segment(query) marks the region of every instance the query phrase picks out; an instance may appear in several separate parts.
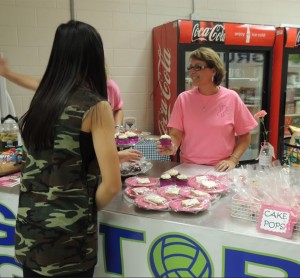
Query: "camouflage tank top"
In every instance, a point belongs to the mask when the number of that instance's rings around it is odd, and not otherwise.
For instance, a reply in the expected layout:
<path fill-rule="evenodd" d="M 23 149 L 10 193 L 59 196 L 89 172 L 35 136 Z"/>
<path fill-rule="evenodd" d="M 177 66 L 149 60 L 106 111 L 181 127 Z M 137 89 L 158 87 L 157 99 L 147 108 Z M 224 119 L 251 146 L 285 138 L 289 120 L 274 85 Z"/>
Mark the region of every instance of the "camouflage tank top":
<path fill-rule="evenodd" d="M 86 89 L 78 89 L 73 95 L 61 116 L 55 128 L 54 144 L 53 148 L 36 152 L 27 151 L 26 161 L 22 171 L 22 177 L 20 187 L 19 206 L 16 224 L 15 243 L 15 253 L 17 261 L 38 273 L 47 276 L 64 275 L 88 270 L 94 267 L 97 261 L 97 211 L 95 203 L 95 193 L 99 182 L 99 169 L 93 146 L 91 134 L 81 132 L 81 125 L 84 114 L 92 106 L 99 102 L 101 98 Z"/>

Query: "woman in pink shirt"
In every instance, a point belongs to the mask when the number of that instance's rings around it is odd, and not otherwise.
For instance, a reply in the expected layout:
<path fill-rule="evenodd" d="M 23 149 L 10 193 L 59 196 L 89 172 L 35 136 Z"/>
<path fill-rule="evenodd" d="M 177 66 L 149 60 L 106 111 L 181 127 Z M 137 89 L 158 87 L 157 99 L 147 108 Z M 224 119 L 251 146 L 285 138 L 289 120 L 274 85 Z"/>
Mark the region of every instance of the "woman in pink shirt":
<path fill-rule="evenodd" d="M 123 100 L 122 100 L 119 87 L 115 81 L 111 79 L 107 79 L 107 84 L 108 100 L 112 108 L 115 122 L 115 127 L 118 128 L 118 127 L 123 125 L 123 121 L 124 115 L 122 107 L 123 107 Z"/>
<path fill-rule="evenodd" d="M 220 85 L 225 75 L 225 70 L 222 62 L 217 53 L 210 48 L 202 47 L 191 53 L 189 69 L 194 88 L 179 94 L 175 102 L 168 125 L 169 131 L 172 141 L 172 146 L 168 147 L 164 147 L 158 142 L 157 147 L 160 154 L 165 155 L 170 155 L 175 154 L 180 145 L 180 161 L 183 163 L 191 163 L 207 165 L 214 165 L 217 171 L 224 171 L 232 169 L 237 165 L 240 158 L 250 145 L 251 136 L 250 131 L 256 127 L 257 123 L 252 115 L 237 93 Z"/>

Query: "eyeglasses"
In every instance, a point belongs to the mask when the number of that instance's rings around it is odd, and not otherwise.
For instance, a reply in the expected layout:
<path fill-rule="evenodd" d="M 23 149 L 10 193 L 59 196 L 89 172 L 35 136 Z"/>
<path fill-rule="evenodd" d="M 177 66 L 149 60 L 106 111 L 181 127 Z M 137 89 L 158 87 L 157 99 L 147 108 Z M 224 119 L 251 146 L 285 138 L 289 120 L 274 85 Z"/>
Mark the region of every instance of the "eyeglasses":
<path fill-rule="evenodd" d="M 193 70 L 198 71 L 204 70 L 205 69 L 209 67 L 202 65 L 194 65 L 196 66 L 191 66 L 187 67 L 188 72 L 189 71 Z"/>

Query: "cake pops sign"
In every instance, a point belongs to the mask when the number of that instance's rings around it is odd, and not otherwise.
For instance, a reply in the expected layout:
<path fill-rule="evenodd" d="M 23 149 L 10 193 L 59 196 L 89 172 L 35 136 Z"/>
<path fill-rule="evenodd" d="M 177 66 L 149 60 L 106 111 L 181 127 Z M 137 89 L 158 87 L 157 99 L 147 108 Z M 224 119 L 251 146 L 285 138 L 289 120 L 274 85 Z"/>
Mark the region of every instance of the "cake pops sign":
<path fill-rule="evenodd" d="M 260 212 L 257 228 L 260 232 L 276 235 L 287 238 L 291 238 L 293 233 L 294 226 L 296 223 L 296 218 L 295 214 L 292 209 L 282 207 L 263 204 L 261 207 Z"/>

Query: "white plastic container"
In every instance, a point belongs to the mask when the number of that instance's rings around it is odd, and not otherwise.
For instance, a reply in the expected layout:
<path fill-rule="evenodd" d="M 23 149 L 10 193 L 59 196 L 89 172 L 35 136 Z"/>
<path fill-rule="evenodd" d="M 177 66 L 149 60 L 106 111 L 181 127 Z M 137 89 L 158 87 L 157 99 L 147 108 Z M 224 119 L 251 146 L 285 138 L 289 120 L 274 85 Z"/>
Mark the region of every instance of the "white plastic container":
<path fill-rule="evenodd" d="M 8 118 L 4 119 L 0 126 L 0 150 L 4 151 L 8 149 L 17 147 L 19 144 L 19 130 L 17 121 L 13 120 L 13 117 L 6 117 Z"/>

